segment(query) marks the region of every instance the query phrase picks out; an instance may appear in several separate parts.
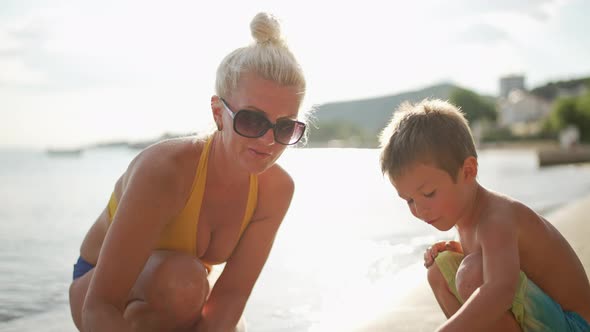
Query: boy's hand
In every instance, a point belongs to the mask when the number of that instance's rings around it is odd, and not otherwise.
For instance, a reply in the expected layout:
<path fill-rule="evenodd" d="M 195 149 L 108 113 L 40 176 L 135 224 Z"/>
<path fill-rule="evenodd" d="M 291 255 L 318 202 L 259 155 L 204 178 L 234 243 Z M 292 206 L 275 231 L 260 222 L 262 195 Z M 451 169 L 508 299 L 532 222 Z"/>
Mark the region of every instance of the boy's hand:
<path fill-rule="evenodd" d="M 427 269 L 433 264 L 435 259 L 438 255 L 438 253 L 445 251 L 453 251 L 459 253 L 463 253 L 462 247 L 460 243 L 456 241 L 442 241 L 436 243 L 429 247 L 427 249 L 424 255 L 424 265 Z"/>

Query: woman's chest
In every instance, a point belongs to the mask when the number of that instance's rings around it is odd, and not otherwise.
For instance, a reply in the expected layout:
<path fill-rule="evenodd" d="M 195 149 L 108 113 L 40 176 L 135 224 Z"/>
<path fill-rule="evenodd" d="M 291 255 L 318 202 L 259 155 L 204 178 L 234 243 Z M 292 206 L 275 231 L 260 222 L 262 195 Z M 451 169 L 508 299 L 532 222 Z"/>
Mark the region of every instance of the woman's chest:
<path fill-rule="evenodd" d="M 229 195 L 224 199 L 218 196 L 213 195 L 205 197 L 197 220 L 196 235 L 196 252 L 198 257 L 208 262 L 217 263 L 226 261 L 231 255 L 239 241 L 240 236 L 246 221 L 244 218 L 247 198 L 235 197 L 238 195 Z"/>

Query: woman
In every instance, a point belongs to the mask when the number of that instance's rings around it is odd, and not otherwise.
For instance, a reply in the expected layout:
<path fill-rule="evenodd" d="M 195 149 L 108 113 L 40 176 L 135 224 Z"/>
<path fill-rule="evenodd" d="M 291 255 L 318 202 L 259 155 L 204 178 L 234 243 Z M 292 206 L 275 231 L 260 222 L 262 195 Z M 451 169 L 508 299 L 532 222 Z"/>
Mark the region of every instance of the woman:
<path fill-rule="evenodd" d="M 305 124 L 296 120 L 305 90 L 305 80 L 297 61 L 281 39 L 278 20 L 261 12 L 251 21 L 251 31 L 257 43 L 233 51 L 221 63 L 217 71 L 216 95 L 211 98 L 211 110 L 218 130 L 203 139 L 191 138 L 171 139 L 148 147 L 136 157 L 116 183 L 108 205 L 87 233 L 80 250 L 80 257 L 74 268 L 74 279 L 70 288 L 70 305 L 75 325 L 82 331 L 235 331 L 248 298 L 271 249 L 275 235 L 290 204 L 295 185 L 288 173 L 275 163 L 287 146 L 297 143 L 305 133 Z M 225 267 L 213 286 L 208 280 L 211 265 L 225 263 Z"/>

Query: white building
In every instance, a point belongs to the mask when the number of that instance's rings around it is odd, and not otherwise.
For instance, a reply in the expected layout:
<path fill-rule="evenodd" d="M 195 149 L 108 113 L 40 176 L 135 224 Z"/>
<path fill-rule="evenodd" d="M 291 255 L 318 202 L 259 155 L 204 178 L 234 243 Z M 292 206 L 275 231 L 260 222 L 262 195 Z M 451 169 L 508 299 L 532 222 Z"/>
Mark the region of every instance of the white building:
<path fill-rule="evenodd" d="M 500 98 L 498 104 L 499 115 L 498 120 L 498 124 L 503 127 L 510 127 L 514 134 L 532 134 L 537 133 L 541 128 L 543 122 L 548 116 L 551 110 L 551 103 L 545 100 L 528 93 L 522 90 L 513 90 L 509 93 L 507 98 Z"/>
<path fill-rule="evenodd" d="M 507 98 L 512 90 L 525 90 L 525 77 L 522 75 L 509 75 L 507 76 L 501 77 L 499 82 L 500 88 L 500 98 Z"/>

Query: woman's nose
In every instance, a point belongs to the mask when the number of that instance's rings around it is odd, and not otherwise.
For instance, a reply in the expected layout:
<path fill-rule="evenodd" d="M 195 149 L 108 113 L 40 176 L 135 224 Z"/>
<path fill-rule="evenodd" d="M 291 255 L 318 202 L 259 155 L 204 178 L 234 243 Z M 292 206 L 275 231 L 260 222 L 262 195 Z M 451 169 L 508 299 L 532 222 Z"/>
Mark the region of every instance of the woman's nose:
<path fill-rule="evenodd" d="M 271 129 L 269 129 L 263 136 L 259 137 L 266 145 L 272 145 L 275 143 L 275 139 L 273 130 Z"/>

